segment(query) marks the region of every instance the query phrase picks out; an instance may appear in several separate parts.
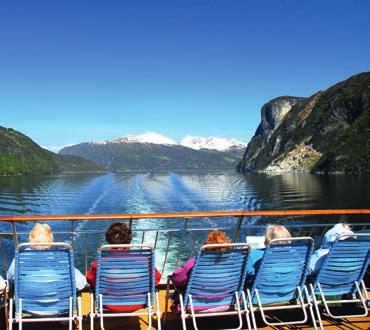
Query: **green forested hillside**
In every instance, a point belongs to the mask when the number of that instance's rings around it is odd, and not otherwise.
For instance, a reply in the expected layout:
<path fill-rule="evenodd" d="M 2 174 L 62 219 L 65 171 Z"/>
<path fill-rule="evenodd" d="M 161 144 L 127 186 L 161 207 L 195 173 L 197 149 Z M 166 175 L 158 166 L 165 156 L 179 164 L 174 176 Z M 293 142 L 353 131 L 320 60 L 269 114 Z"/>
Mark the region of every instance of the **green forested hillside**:
<path fill-rule="evenodd" d="M 179 171 L 188 170 L 192 171 L 223 170 L 233 170 L 241 155 L 240 151 L 230 151 L 224 152 L 213 150 L 196 150 L 186 147 L 178 145 L 167 145 L 147 143 L 107 143 L 103 144 L 91 143 L 83 143 L 67 147 L 60 151 L 60 155 L 77 155 L 88 159 L 101 166 L 113 171 L 171 171 L 175 170 Z"/>
<path fill-rule="evenodd" d="M 31 139 L 25 135 L 13 129 L 0 126 L 0 175 L 36 174 L 47 174 L 65 171 L 88 171 L 101 170 L 102 168 L 89 161 L 79 157 L 64 157 L 51 152 L 42 148 Z"/>

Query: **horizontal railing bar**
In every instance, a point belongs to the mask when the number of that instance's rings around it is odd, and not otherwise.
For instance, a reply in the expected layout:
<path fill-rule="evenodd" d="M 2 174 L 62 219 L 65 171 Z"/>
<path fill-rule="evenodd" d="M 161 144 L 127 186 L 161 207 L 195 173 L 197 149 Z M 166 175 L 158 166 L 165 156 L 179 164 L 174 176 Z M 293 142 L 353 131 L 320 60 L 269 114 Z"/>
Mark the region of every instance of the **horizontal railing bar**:
<path fill-rule="evenodd" d="M 227 211 L 205 212 L 189 212 L 167 213 L 153 213 L 131 214 L 93 214 L 71 215 L 26 215 L 22 216 L 6 215 L 0 216 L 0 221 L 6 221 L 10 222 L 17 221 L 56 221 L 67 220 L 65 221 L 78 220 L 144 220 L 150 218 L 185 218 L 208 217 L 236 217 L 243 216 L 247 217 L 256 216 L 293 216 L 316 215 L 343 215 L 366 214 L 370 214 L 370 209 L 318 209 L 316 210 L 276 210 L 254 211 Z"/>
<path fill-rule="evenodd" d="M 84 234 L 104 234 L 106 231 L 106 229 L 99 229 L 97 230 L 83 230 L 67 231 L 63 231 L 53 230 L 54 234 L 62 235 L 71 234 L 69 235 Z M 283 225 L 288 228 L 318 228 L 332 226 L 333 223 L 307 224 L 292 224 L 288 223 Z M 132 232 L 158 232 L 162 233 L 175 232 L 181 232 L 185 230 L 182 228 L 154 229 L 156 228 L 146 228 L 144 229 L 133 229 Z M 185 231 L 194 232 L 199 232 L 213 230 L 217 227 L 212 227 L 203 227 L 199 228 L 193 227 L 188 227 Z M 248 229 L 262 229 L 266 228 L 267 224 L 260 225 L 248 225 Z M 370 226 L 370 222 L 364 222 L 348 223 L 352 226 Z M 14 234 L 12 232 L 2 231 L 0 233 L 0 237 L 5 236 L 11 236 Z M 221 227 L 216 228 L 220 230 L 225 230 L 235 228 L 231 226 L 223 226 Z M 29 231 L 17 231 L 17 235 L 29 235 Z"/>

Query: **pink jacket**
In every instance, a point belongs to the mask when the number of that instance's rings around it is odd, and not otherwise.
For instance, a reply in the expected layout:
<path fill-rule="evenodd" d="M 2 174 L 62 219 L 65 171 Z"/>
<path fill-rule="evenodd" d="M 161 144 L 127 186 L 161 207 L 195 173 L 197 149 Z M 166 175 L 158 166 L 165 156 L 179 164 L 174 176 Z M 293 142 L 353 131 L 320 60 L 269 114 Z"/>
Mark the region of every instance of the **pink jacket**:
<path fill-rule="evenodd" d="M 190 258 L 184 265 L 178 268 L 173 272 L 172 277 L 172 281 L 174 285 L 178 288 L 182 288 L 186 287 L 190 277 L 191 271 L 194 266 L 195 260 L 195 258 Z"/>

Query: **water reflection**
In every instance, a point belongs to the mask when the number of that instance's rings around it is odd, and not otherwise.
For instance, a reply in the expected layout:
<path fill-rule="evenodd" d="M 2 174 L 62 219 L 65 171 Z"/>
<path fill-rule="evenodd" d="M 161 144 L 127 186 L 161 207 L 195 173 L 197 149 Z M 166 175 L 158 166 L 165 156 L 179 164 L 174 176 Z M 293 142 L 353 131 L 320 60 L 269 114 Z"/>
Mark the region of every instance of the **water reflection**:
<path fill-rule="evenodd" d="M 254 174 L 243 176 L 236 173 L 136 173 L 72 174 L 67 175 L 0 177 L 0 215 L 35 214 L 82 214 L 105 213 L 140 213 L 231 210 L 291 209 L 370 208 L 370 175 L 354 176 L 341 175 L 329 176 L 316 176 L 308 174 L 282 174 L 276 175 Z M 104 230 L 108 225 L 108 221 L 78 222 L 73 223 L 60 221 L 51 223 L 55 231 L 76 229 L 91 230 Z M 89 260 L 93 258 L 97 247 L 104 241 L 104 235 L 95 235 L 93 239 L 84 235 L 74 238 L 78 261 L 83 259 L 81 254 L 86 243 L 89 247 Z M 156 221 L 145 220 L 135 223 L 134 230 L 176 228 L 184 223 L 177 219 L 170 220 L 160 219 Z M 203 242 L 203 235 L 195 237 L 192 233 L 187 237 L 177 233 L 171 239 L 176 249 L 183 249 L 185 245 L 196 247 Z M 223 219 L 219 222 L 212 219 L 205 219 L 208 227 L 226 226 L 232 223 L 233 219 Z M 282 221 L 282 218 L 251 218 L 245 223 Z M 33 224 L 25 222 L 17 224 L 17 230 L 27 233 Z M 163 251 L 168 237 L 164 234 L 158 241 L 158 248 Z M 198 219 L 192 219 L 188 225 L 194 228 L 204 226 L 205 222 L 200 224 Z M 0 222 L 0 231 L 11 232 L 10 224 Z M 313 220 L 308 218 L 284 219 L 284 221 L 306 222 Z M 153 234 L 148 233 L 143 241 L 155 241 Z M 72 241 L 72 237 L 65 235 L 56 238 Z M 10 243 L 6 247 L 10 254 L 15 249 Z M 328 221 L 328 217 L 315 219 L 315 221 Z M 171 265 L 176 265 L 180 260 L 171 260 Z M 243 236 L 248 228 L 244 227 L 242 232 Z M 137 242 L 141 242 L 142 237 L 136 237 Z M 27 240 L 26 234 L 20 239 Z"/>

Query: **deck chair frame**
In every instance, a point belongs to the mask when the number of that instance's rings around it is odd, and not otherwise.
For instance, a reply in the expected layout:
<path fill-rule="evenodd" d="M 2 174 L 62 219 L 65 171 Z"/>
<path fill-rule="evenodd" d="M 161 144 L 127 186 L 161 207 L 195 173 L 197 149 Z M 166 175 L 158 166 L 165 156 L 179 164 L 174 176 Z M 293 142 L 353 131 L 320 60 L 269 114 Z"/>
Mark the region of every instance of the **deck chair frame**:
<path fill-rule="evenodd" d="M 271 327 L 278 326 L 295 325 L 304 324 L 308 321 L 307 308 L 308 308 L 314 325 L 314 329 L 317 329 L 316 322 L 313 310 L 313 303 L 311 302 L 308 290 L 304 283 L 307 275 L 307 266 L 313 250 L 314 244 L 314 240 L 310 237 L 298 237 L 292 238 L 281 238 L 273 239 L 266 248 L 266 250 L 276 244 L 283 244 L 288 247 L 292 247 L 292 243 L 305 242 L 311 246 L 308 246 L 304 261 L 305 264 L 295 290 L 296 299 L 296 304 L 286 304 L 291 301 L 286 301 L 285 305 L 281 302 L 277 303 L 271 302 L 267 303 L 263 303 L 259 291 L 255 286 L 256 282 L 258 279 L 261 267 L 265 260 L 266 251 L 261 260 L 261 265 L 257 271 L 252 285 L 252 289 L 246 289 L 247 296 L 243 293 L 243 302 L 247 305 L 250 312 L 251 320 L 254 329 L 257 329 L 256 320 L 254 315 L 256 311 L 260 311 L 263 322 Z M 280 310 L 291 310 L 294 309 L 300 309 L 303 314 L 303 320 L 291 321 L 272 322 L 267 319 L 266 312 Z M 257 302 L 257 308 L 253 302 L 253 298 L 255 298 Z"/>
<path fill-rule="evenodd" d="M 247 243 L 233 243 L 229 244 L 210 244 L 202 246 L 195 259 L 194 267 L 192 270 L 184 297 L 179 293 L 180 307 L 180 312 L 183 329 L 186 330 L 186 319 L 191 318 L 195 330 L 198 330 L 198 326 L 196 320 L 198 318 L 220 316 L 225 316 L 238 315 L 239 326 L 235 330 L 241 329 L 243 322 L 242 318 L 243 314 L 249 313 L 245 306 L 241 306 L 240 302 L 242 301 L 241 295 L 243 291 L 245 280 L 247 267 L 247 263 L 250 247 Z M 240 270 L 239 283 L 237 289 L 233 294 L 232 300 L 235 301 L 229 307 L 234 310 L 218 311 L 216 307 L 214 312 L 211 308 L 205 312 L 196 313 L 194 306 L 194 299 L 191 293 L 193 282 L 197 280 L 195 277 L 197 272 L 197 268 L 200 262 L 202 255 L 207 249 L 210 254 L 209 250 L 217 248 L 231 248 L 230 252 L 225 253 L 236 253 L 234 248 L 238 248 L 238 253 L 244 252 L 243 260 L 241 261 Z M 186 311 L 188 305 L 190 309 L 190 313 Z M 222 252 L 215 252 L 218 254 L 222 255 Z M 249 322 L 249 317 L 247 317 L 247 321 Z M 250 326 L 248 322 L 248 329 Z"/>
<path fill-rule="evenodd" d="M 158 330 L 161 330 L 161 315 L 159 301 L 159 295 L 155 288 L 155 263 L 153 247 L 149 245 L 137 244 L 111 244 L 101 246 L 99 250 L 98 262 L 97 281 L 98 281 L 100 263 L 102 251 L 117 250 L 141 249 L 150 251 L 151 255 L 150 265 L 151 269 L 151 278 L 150 291 L 146 295 L 147 312 L 112 312 L 104 311 L 104 298 L 102 294 L 96 292 L 97 296 L 91 295 L 90 299 L 90 329 L 94 330 L 94 319 L 99 317 L 100 326 L 102 330 L 105 330 L 104 322 L 104 318 L 130 317 L 141 316 L 148 316 L 148 329 L 152 328 L 152 319 L 155 314 L 157 318 L 157 326 Z M 154 306 L 154 297 L 155 299 L 155 309 Z"/>
<path fill-rule="evenodd" d="M 346 234 L 342 235 L 336 239 L 328 253 L 325 257 L 325 259 L 320 269 L 316 275 L 316 280 L 312 283 L 309 284 L 311 298 L 313 302 L 321 330 L 323 329 L 323 325 L 319 306 L 323 306 L 327 314 L 334 319 L 338 319 L 355 317 L 368 316 L 368 308 L 367 304 L 370 300 L 368 296 L 363 278 L 370 261 L 370 238 L 370 234 L 363 234 L 359 233 L 357 234 Z M 363 258 L 363 262 L 357 276 L 357 280 L 353 281 L 354 289 L 347 293 L 352 295 L 353 299 L 334 299 L 328 300 L 325 296 L 337 296 L 343 294 L 331 295 L 325 294 L 324 290 L 320 281 L 320 277 L 322 272 L 326 271 L 326 267 L 330 267 L 331 258 L 336 252 L 335 246 L 341 242 L 348 238 L 367 238 L 369 241 L 362 244 L 369 246 L 368 247 L 368 251 Z M 355 314 L 333 314 L 330 309 L 330 305 L 343 304 L 349 304 L 360 303 L 364 311 L 363 313 Z M 361 239 L 360 241 L 356 241 L 357 245 L 361 243 Z"/>
<path fill-rule="evenodd" d="M 18 300 L 19 307 L 17 312 L 14 313 L 14 302 L 13 298 L 9 298 L 8 328 L 12 330 L 14 322 L 19 324 L 18 329 L 22 330 L 23 323 L 50 322 L 55 321 L 67 321 L 69 330 L 71 330 L 73 325 L 73 320 L 78 322 L 79 329 L 82 329 L 82 314 L 81 297 L 76 297 L 76 291 L 74 275 L 74 268 L 73 251 L 70 244 L 62 242 L 57 242 L 55 243 L 23 243 L 18 245 L 16 249 L 15 260 L 15 268 L 16 278 L 19 270 L 18 259 L 19 253 L 29 248 L 31 249 L 35 246 L 46 246 L 48 251 L 52 251 L 55 248 L 63 248 L 68 250 L 71 285 L 71 292 L 73 292 L 72 296 L 68 298 L 68 316 L 54 316 L 54 314 L 44 314 L 48 316 L 24 318 L 23 315 L 23 299 L 17 296 L 21 294 L 17 291 L 18 279 L 15 279 L 15 300 Z M 32 250 L 33 253 L 37 253 L 38 250 Z"/>

